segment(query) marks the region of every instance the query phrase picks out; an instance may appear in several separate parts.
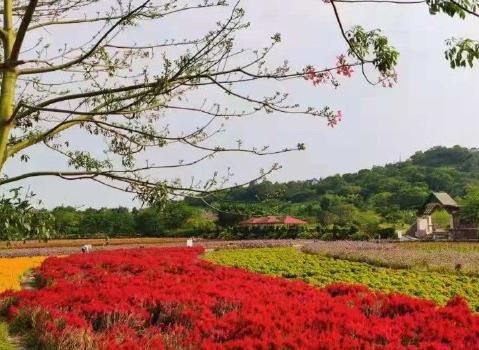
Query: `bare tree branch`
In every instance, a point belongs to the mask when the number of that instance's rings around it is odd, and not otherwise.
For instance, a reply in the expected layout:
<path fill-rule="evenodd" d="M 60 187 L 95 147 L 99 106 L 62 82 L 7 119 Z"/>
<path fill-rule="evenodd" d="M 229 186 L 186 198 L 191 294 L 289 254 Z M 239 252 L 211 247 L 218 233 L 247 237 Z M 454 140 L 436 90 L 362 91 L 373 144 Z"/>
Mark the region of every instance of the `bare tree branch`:
<path fill-rule="evenodd" d="M 393 0 L 334 0 L 335 2 L 340 3 L 367 3 L 388 4 L 406 5 L 410 4 L 412 5 L 417 4 L 421 4 L 426 3 L 426 0 L 419 0 L 415 1 L 407 0 L 402 1 L 400 0 L 397 1 Z"/>
<path fill-rule="evenodd" d="M 68 68 L 82 62 L 94 54 L 96 50 L 105 39 L 116 29 L 122 24 L 126 21 L 131 18 L 140 11 L 147 6 L 147 4 L 151 2 L 151 0 L 147 0 L 139 6 L 134 9 L 123 16 L 104 33 L 88 51 L 79 57 L 71 61 L 58 65 L 43 68 L 23 69 L 18 72 L 19 75 L 30 74 L 35 74 L 51 72 L 60 70 Z"/>
<path fill-rule="evenodd" d="M 16 61 L 17 59 L 29 25 L 31 21 L 36 7 L 39 0 L 30 0 L 30 1 L 26 9 L 18 30 L 16 34 L 15 41 L 12 50 L 11 55 L 8 59 L 11 61 Z"/>
<path fill-rule="evenodd" d="M 238 32 L 249 27 L 237 2 L 230 7 L 231 12 L 212 29 L 201 35 L 179 41 L 161 40 L 139 44 L 125 36 L 127 26 L 136 25 L 140 32 L 142 23 L 160 21 L 165 15 L 214 6 L 224 6 L 223 0 L 207 0 L 194 4 L 182 4 L 177 0 L 158 2 L 134 0 L 92 14 L 96 0 L 27 0 L 15 3 L 12 12 L 21 33 L 15 46 L 15 61 L 0 63 L 0 69 L 15 68 L 15 97 L 10 101 L 14 111 L 8 113 L 5 155 L 27 162 L 31 145 L 44 145 L 44 150 L 61 155 L 66 170 L 34 171 L 12 177 L 0 176 L 0 186 L 29 178 L 54 177 L 69 180 L 86 179 L 135 194 L 143 201 L 149 202 L 164 198 L 165 193 L 185 195 L 189 193 L 205 194 L 225 187 L 233 175 L 229 170 L 225 176 L 214 173 L 206 182 L 194 181 L 187 185 L 165 180 L 164 169 L 184 169 L 222 154 L 242 153 L 254 156 L 269 156 L 304 149 L 304 144 L 272 150 L 267 146 L 244 147 L 242 140 L 237 140 L 237 147 L 229 141 L 219 142 L 215 137 L 225 131 L 227 120 L 265 112 L 323 117 L 329 121 L 335 112 L 328 105 L 320 109 L 304 107 L 290 101 L 289 94 L 276 91 L 262 93 L 254 89 L 251 95 L 244 93 L 240 86 L 267 79 L 279 84 L 292 79 L 304 79 L 308 66 L 291 71 L 287 62 L 272 67 L 267 64 L 268 56 L 280 40 L 279 34 L 271 35 L 271 42 L 258 50 L 238 48 L 234 40 Z M 56 43 L 54 35 L 39 38 L 35 29 L 54 27 L 62 28 L 89 23 L 93 25 L 80 27 L 90 31 L 85 43 Z M 184 158 L 193 160 L 163 165 L 142 158 L 149 158 L 148 150 L 165 148 L 174 144 L 189 154 Z M 73 143 L 67 131 L 74 129 L 103 142 L 103 153 Z M 360 61 L 352 64 L 335 63 L 315 73 L 325 75 L 335 87 L 339 84 L 334 77 L 340 69 L 369 63 Z M 189 120 L 187 129 L 183 124 L 178 132 L 171 124 L 180 123 Z M 210 97 L 199 103 L 194 94 Z M 0 172 L 6 162 L 0 160 Z M 182 118 L 170 118 L 175 113 Z"/>

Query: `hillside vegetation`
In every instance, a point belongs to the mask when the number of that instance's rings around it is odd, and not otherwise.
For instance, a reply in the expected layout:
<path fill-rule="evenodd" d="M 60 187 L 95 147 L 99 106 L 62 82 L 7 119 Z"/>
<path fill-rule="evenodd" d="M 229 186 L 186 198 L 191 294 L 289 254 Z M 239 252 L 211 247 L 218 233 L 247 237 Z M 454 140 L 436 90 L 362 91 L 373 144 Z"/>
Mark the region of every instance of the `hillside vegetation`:
<path fill-rule="evenodd" d="M 356 173 L 332 176 L 322 179 L 314 179 L 306 181 L 293 181 L 285 183 L 273 183 L 266 181 L 210 198 L 214 205 L 224 211 L 219 213 L 219 222 L 225 226 L 233 224 L 238 220 L 250 215 L 285 214 L 294 215 L 320 225 L 319 230 L 325 232 L 323 236 L 338 238 L 346 238 L 354 235 L 361 237 L 390 232 L 387 228 L 393 226 L 398 229 L 405 227 L 414 222 L 417 211 L 424 203 L 432 191 L 445 191 L 458 200 L 468 204 L 465 211 L 468 221 L 475 221 L 477 216 L 477 205 L 479 178 L 479 150 L 456 146 L 451 148 L 436 147 L 424 152 L 418 152 L 406 161 L 361 170 Z M 445 221 L 443 212 L 438 212 L 433 219 L 439 224 Z M 244 216 L 232 215 L 227 212 L 243 212 Z"/>
<path fill-rule="evenodd" d="M 84 237 L 106 235 L 112 237 L 121 235 L 162 236 L 181 235 L 202 235 L 206 237 L 245 238 L 282 238 L 299 236 L 329 239 L 384 237 L 392 236 L 395 229 L 404 229 L 414 221 L 417 210 L 421 207 L 431 191 L 445 191 L 458 200 L 468 204 L 464 211 L 468 221 L 475 221 L 479 211 L 479 150 L 455 146 L 451 148 L 435 147 L 423 152 L 418 152 L 405 161 L 361 170 L 356 173 L 331 176 L 321 179 L 275 183 L 268 181 L 253 183 L 246 187 L 213 195 L 202 201 L 192 199 L 170 202 L 162 213 L 153 208 L 135 209 L 111 208 L 78 210 L 71 207 L 60 207 L 52 210 L 54 231 L 58 237 Z M 292 231 L 282 230 L 253 230 L 233 228 L 239 221 L 254 215 L 293 215 L 306 220 L 312 224 L 307 228 Z M 438 223 L 449 222 L 440 211 L 434 219 Z"/>

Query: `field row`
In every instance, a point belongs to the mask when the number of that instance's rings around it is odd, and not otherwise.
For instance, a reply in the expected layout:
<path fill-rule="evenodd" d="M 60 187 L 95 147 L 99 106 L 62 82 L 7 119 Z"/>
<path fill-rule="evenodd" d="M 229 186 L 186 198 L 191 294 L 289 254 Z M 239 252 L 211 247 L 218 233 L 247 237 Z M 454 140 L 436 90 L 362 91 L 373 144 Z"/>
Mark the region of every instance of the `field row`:
<path fill-rule="evenodd" d="M 118 245 L 141 244 L 181 244 L 187 239 L 183 238 L 150 238 L 146 237 L 144 238 L 123 238 L 101 239 L 62 239 L 50 240 L 45 242 L 36 240 L 5 242 L 0 242 L 0 249 L 28 249 L 57 247 L 75 247 L 77 248 L 85 244 L 89 244 L 96 246 L 112 245 L 114 246 Z"/>
<path fill-rule="evenodd" d="M 334 241 L 330 242 L 322 241 L 309 243 L 304 246 L 303 251 L 351 261 L 365 262 L 377 266 L 396 268 L 416 269 L 416 270 L 463 273 L 479 276 L 479 244 L 473 243 L 420 242 L 416 243 L 409 242 L 405 243 L 384 243 L 341 241 Z"/>
<path fill-rule="evenodd" d="M 84 240 L 53 240 L 46 242 L 28 241 L 24 244 L 20 242 L 13 242 L 10 248 L 3 247 L 0 241 L 0 258 L 5 257 L 21 257 L 50 256 L 71 255 L 79 252 L 82 245 L 87 244 L 91 244 L 94 251 L 101 250 L 108 250 L 128 248 L 159 247 L 171 247 L 186 246 L 187 238 L 127 238 L 123 239 L 112 239 L 108 241 L 99 239 L 95 240 L 86 239 Z M 278 247 L 298 245 L 303 246 L 314 242 L 313 240 L 301 239 L 275 239 L 253 240 L 214 240 L 195 238 L 194 245 L 203 247 L 206 249 L 220 249 L 253 248 Z"/>
<path fill-rule="evenodd" d="M 346 283 L 361 284 L 378 291 L 400 293 L 433 300 L 443 305 L 456 295 L 462 295 L 474 310 L 479 310 L 479 277 L 455 273 L 442 273 L 430 271 L 420 271 L 412 269 L 393 269 L 374 266 L 367 263 L 336 259 L 324 256 L 303 253 L 293 248 L 275 248 L 271 249 L 256 249 L 216 251 L 207 254 L 206 259 L 224 265 L 245 268 L 251 271 L 289 278 L 298 278 L 308 283 L 322 287 L 335 283 Z"/>

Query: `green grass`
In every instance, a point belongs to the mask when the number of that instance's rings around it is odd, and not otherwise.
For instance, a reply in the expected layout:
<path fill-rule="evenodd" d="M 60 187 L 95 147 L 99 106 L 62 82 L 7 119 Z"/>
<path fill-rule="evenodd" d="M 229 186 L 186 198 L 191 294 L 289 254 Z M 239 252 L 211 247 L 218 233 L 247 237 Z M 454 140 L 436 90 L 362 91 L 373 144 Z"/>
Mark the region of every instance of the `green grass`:
<path fill-rule="evenodd" d="M 8 328 L 6 324 L 0 322 L 0 350 L 14 350 L 15 348 L 8 340 Z"/>
<path fill-rule="evenodd" d="M 293 248 L 264 248 L 262 249 L 246 249 L 217 251 L 206 254 L 205 258 L 210 261 L 229 266 L 244 268 L 252 271 L 289 278 L 299 278 L 308 283 L 321 287 L 333 283 L 344 283 L 363 284 L 374 290 L 378 290 L 386 292 L 395 292 L 432 300 L 444 305 L 454 295 L 461 295 L 466 299 L 473 310 L 479 310 L 479 277 L 459 274 L 422 271 L 407 269 L 394 269 L 373 266 L 367 263 L 350 261 L 330 258 L 325 256 L 302 253 Z"/>

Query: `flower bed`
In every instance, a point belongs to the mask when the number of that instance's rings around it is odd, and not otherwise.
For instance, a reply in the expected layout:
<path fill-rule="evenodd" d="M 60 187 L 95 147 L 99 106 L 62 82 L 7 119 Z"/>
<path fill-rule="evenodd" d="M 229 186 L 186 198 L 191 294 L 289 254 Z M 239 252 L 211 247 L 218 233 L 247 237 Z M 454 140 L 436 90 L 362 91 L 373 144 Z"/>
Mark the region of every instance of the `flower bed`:
<path fill-rule="evenodd" d="M 209 252 L 207 259 L 223 265 L 245 268 L 251 271 L 290 278 L 298 278 L 321 288 L 333 283 L 361 284 L 375 290 L 387 293 L 393 292 L 428 299 L 444 305 L 452 298 L 457 295 L 463 296 L 473 310 L 479 311 L 479 277 L 453 273 L 442 273 L 431 271 L 422 271 L 414 269 L 395 269 L 379 267 L 366 263 L 331 258 L 326 256 L 304 253 L 292 248 L 274 248 L 270 249 L 249 249 Z"/>
<path fill-rule="evenodd" d="M 8 289 L 12 289 L 16 290 L 20 289 L 20 279 L 23 273 L 24 273 L 30 269 L 39 266 L 43 261 L 46 258 L 41 256 L 34 257 L 8 258 L 0 258 L 0 292 Z"/>
<path fill-rule="evenodd" d="M 331 350 L 358 349 L 455 349 L 479 349 L 479 317 L 472 314 L 461 298 L 455 298 L 444 307 L 438 307 L 432 302 L 403 296 L 373 293 L 363 286 L 333 285 L 321 290 L 299 281 L 290 281 L 212 264 L 197 258 L 202 249 L 167 248 L 107 251 L 61 258 L 48 258 L 38 270 L 39 280 L 44 287 L 34 291 L 6 292 L 0 295 L 0 309 L 8 318 L 12 329 L 30 333 L 40 347 L 58 349 L 323 349 Z"/>
<path fill-rule="evenodd" d="M 441 242 L 419 242 L 389 243 L 358 242 L 348 241 L 334 241 L 330 242 L 322 241 L 308 243 L 303 247 L 303 251 L 310 253 L 324 255 L 335 258 L 363 262 L 378 266 L 397 268 L 403 268 L 427 271 L 451 272 L 465 273 L 471 275 L 479 276 L 479 244 L 475 243 Z"/>

